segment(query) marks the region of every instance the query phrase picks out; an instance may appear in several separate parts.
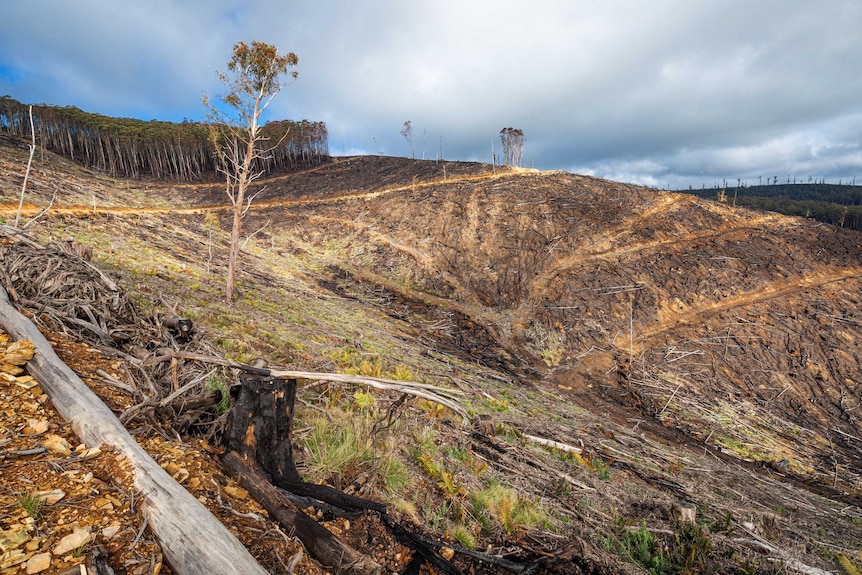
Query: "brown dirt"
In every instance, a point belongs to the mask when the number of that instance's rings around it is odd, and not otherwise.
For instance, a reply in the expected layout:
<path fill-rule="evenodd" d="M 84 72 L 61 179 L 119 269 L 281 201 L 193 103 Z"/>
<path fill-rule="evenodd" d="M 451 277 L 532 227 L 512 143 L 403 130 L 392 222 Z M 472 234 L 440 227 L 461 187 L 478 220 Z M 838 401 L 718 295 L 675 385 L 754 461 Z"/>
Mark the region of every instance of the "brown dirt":
<path fill-rule="evenodd" d="M 481 544 L 531 557 L 572 554 L 567 568 L 609 573 L 628 568 L 600 547 L 617 517 L 664 529 L 673 524 L 665 511 L 673 499 L 691 499 L 715 529 L 715 545 L 749 558 L 736 541 L 757 534 L 809 565 L 835 569 L 837 554 L 854 557 L 862 540 L 862 419 L 860 287 L 862 235 L 801 219 L 761 213 L 684 196 L 559 172 L 504 171 L 479 164 L 420 162 L 394 158 L 346 158 L 309 171 L 270 180 L 244 225 L 256 234 L 246 250 L 241 280 L 249 298 L 263 298 L 262 288 L 283 290 L 279 307 L 292 309 L 288 329 L 299 340 L 290 357 L 299 367 L 326 368 L 333 351 L 349 345 L 369 357 L 405 363 L 431 380 L 461 387 L 497 430 L 497 451 L 460 424 L 436 424 L 443 445 L 466 450 L 523 493 L 538 497 L 565 519 L 557 534 L 530 532 L 516 542 L 501 535 Z M 97 208 L 85 193 L 61 198 L 34 228 L 49 237 L 69 233 L 94 245 L 101 260 L 141 295 L 172 289 L 192 300 L 203 272 L 224 265 L 220 255 L 209 258 L 203 210 L 227 219 L 219 185 L 165 186 L 96 179 Z M 42 164 L 30 198 L 33 214 L 48 202 L 58 181 L 83 189 L 90 176 L 61 161 Z M 584 446 L 586 461 L 575 464 L 523 442 L 521 432 Z M 17 208 L 13 176 L 0 185 L 7 215 Z M 278 312 L 259 313 L 247 304 L 249 334 Z M 20 167 L 22 152 L 0 154 L 6 175 Z M 313 315 L 336 305 L 341 325 Z M 429 501 L 449 505 L 423 478 Z M 253 344 L 259 354 L 275 353 L 281 344 Z M 192 465 L 194 439 L 183 438 Z M 219 516 L 230 522 L 232 513 L 215 504 Z M 214 463 L 209 473 L 225 484 Z M 347 320 L 361 314 L 361 329 Z M 461 564 L 481 573 L 481 563 Z M 235 526 L 254 532 L 253 522 Z"/>

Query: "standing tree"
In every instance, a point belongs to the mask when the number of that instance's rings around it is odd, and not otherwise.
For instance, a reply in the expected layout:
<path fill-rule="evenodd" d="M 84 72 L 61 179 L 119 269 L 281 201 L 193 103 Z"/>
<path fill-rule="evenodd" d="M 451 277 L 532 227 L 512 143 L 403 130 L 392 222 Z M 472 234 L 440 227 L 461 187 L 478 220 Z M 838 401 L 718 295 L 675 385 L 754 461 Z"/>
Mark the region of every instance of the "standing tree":
<path fill-rule="evenodd" d="M 277 47 L 253 40 L 251 47 L 242 42 L 235 44 L 227 72 L 217 72 L 218 78 L 228 87 L 228 93 L 217 97 L 221 106 L 213 103 L 205 93 L 202 101 L 209 111 L 210 133 L 216 151 L 219 169 L 226 177 L 226 191 L 233 207 L 233 222 L 231 234 L 225 299 L 231 304 L 234 299 L 237 260 L 240 247 L 241 222 L 254 197 L 246 198 L 248 187 L 263 174 L 259 164 L 275 146 L 262 150 L 261 145 L 266 139 L 261 132 L 260 117 L 283 86 L 283 77 L 287 75 L 294 80 L 299 74 L 295 71 L 289 72 L 289 68 L 298 65 L 298 57 L 293 52 L 280 56 Z"/>
<path fill-rule="evenodd" d="M 23 206 L 24 199 L 34 154 L 36 147 L 35 130 L 33 121 L 32 104 L 29 108 L 29 115 L 31 131 L 32 143 L 29 147 L 29 157 L 22 187 L 18 209 L 13 227 L 18 227 Z"/>
<path fill-rule="evenodd" d="M 521 166 L 524 140 L 524 134 L 522 130 L 509 127 L 501 130 L 500 135 L 503 151 L 504 163 L 513 166 Z"/>
<path fill-rule="evenodd" d="M 401 131 L 401 135 L 407 140 L 410 145 L 411 149 L 411 159 L 415 159 L 415 154 L 413 140 L 412 128 L 412 124 L 409 120 L 404 122 L 403 127 Z"/>

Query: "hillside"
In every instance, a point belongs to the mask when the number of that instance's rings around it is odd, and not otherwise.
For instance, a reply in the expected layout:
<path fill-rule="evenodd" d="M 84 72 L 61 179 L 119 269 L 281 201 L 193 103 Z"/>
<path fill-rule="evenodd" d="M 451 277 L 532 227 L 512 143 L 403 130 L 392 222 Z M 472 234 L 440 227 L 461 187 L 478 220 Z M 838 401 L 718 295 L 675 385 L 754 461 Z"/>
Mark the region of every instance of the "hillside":
<path fill-rule="evenodd" d="M 70 239 L 93 249 L 94 261 L 125 289 L 141 312 L 164 311 L 166 301 L 195 321 L 201 337 L 232 359 L 250 364 L 255 358 L 308 371 L 343 371 L 450 386 L 463 392 L 471 424 L 417 401 L 398 407 L 397 426 L 374 446 L 407 476 L 400 482 L 381 471 L 381 455 L 324 469 L 310 448 L 300 449 L 309 478 L 345 488 L 361 475 L 370 480 L 364 494 L 388 502 L 432 537 L 447 539 L 464 571 L 501 572 L 459 550 L 468 546 L 547 573 L 638 571 L 634 561 L 660 572 L 786 572 L 808 567 L 837 571 L 862 562 L 862 424 L 860 420 L 862 341 L 862 235 L 815 222 L 566 173 L 503 169 L 479 164 L 372 157 L 342 158 L 296 174 L 271 178 L 246 218 L 239 301 L 232 309 L 221 303 L 228 209 L 220 185 L 144 183 L 99 175 L 45 152 L 34 167 L 24 215 L 39 218 L 27 230 L 40 242 Z M 369 436 L 372 424 L 393 410 L 397 397 L 317 383 L 300 389 L 298 446 L 321 442 L 314 429 L 336 433 L 327 420 Z M 27 149 L 6 139 L 0 149 L 0 200 L 6 220 L 15 216 Z M 679 500 L 695 503 L 702 532 L 676 532 L 669 504 Z M 479 502 L 499 486 L 508 489 L 508 512 Z M 578 447 L 579 453 L 543 448 L 530 435 Z M 513 512 L 533 506 L 542 519 L 530 520 Z M 633 539 L 653 537 L 644 558 Z M 379 534 L 354 544 L 368 551 Z M 284 573 L 272 556 L 260 560 Z"/>
<path fill-rule="evenodd" d="M 737 205 L 778 212 L 787 215 L 800 216 L 858 231 L 862 228 L 862 186 L 856 186 L 854 179 L 854 184 L 796 183 L 731 187 L 679 191 L 714 200 L 721 198 L 725 201 Z"/>

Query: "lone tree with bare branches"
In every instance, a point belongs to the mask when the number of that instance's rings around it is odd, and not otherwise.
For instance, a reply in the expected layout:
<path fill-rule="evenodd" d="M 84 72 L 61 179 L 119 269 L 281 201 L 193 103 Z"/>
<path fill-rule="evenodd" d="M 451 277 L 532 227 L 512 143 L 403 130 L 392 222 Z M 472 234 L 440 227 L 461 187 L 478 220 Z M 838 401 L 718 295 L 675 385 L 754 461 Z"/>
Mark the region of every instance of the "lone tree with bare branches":
<path fill-rule="evenodd" d="M 292 52 L 280 56 L 277 47 L 254 40 L 250 46 L 243 42 L 236 43 L 226 72 L 217 72 L 218 77 L 228 89 L 228 94 L 217 96 L 217 104 L 204 93 L 203 102 L 209 111 L 210 136 L 213 141 L 217 156 L 219 169 L 226 178 L 226 191 L 233 207 L 233 221 L 228 262 L 228 273 L 225 296 L 228 303 L 234 302 L 237 260 L 240 247 L 241 219 L 251 206 L 254 196 L 247 197 L 248 186 L 263 174 L 260 163 L 276 145 L 263 148 L 262 144 L 266 139 L 261 132 L 260 117 L 284 85 L 284 76 L 295 79 L 299 73 L 288 69 L 298 64 L 298 57 Z"/>
<path fill-rule="evenodd" d="M 500 130 L 500 136 L 503 149 L 504 163 L 513 166 L 520 166 L 522 159 L 524 139 L 524 134 L 522 130 L 510 127 Z"/>
<path fill-rule="evenodd" d="M 401 134 L 407 141 L 410 145 L 411 149 L 411 159 L 415 159 L 414 145 L 413 140 L 412 124 L 410 120 L 404 122 L 401 132 Z"/>

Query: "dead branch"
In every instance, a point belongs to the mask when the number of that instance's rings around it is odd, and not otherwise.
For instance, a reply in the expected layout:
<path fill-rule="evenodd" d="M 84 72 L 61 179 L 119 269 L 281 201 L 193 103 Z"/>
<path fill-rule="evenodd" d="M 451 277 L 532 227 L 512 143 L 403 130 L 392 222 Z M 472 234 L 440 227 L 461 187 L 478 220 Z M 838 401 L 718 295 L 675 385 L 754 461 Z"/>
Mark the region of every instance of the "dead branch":
<path fill-rule="evenodd" d="M 29 107 L 29 115 L 32 139 L 32 143 L 29 147 L 29 157 L 26 169 L 20 197 L 19 206 L 16 215 L 14 226 L 16 229 L 19 225 L 20 217 L 22 211 L 25 194 L 31 168 L 33 158 L 36 147 L 34 121 L 33 123 L 32 104 Z"/>
<path fill-rule="evenodd" d="M 363 385 L 377 389 L 400 392 L 431 401 L 447 407 L 467 420 L 467 413 L 457 402 L 457 397 L 464 395 L 460 390 L 444 388 L 423 383 L 392 380 L 353 375 L 260 368 L 232 361 L 228 359 L 184 352 L 179 352 L 166 356 L 161 356 L 152 360 L 153 362 L 162 361 L 173 358 L 199 361 L 238 369 L 254 375 L 284 379 L 322 380 L 332 382 L 359 385 Z"/>
<path fill-rule="evenodd" d="M 41 210 L 38 214 L 30 219 L 22 228 L 22 229 L 26 230 L 34 224 L 46 214 L 49 212 L 57 198 L 57 193 L 56 188 L 51 200 L 48 205 Z"/>
<path fill-rule="evenodd" d="M 733 542 L 750 548 L 773 559 L 781 561 L 787 569 L 807 575 L 832 575 L 832 573 L 821 569 L 809 566 L 797 560 L 792 558 L 785 552 L 765 542 L 759 538 L 757 539 L 736 538 L 732 540 Z"/>
<path fill-rule="evenodd" d="M 580 455 L 584 453 L 584 449 L 563 443 L 527 434 L 522 434 L 523 438 L 533 443 L 566 452 L 573 453 Z"/>

